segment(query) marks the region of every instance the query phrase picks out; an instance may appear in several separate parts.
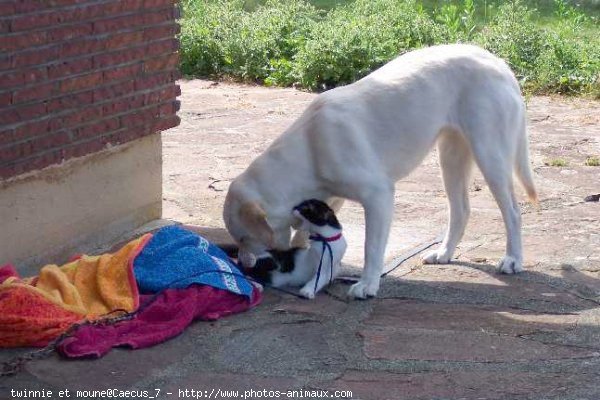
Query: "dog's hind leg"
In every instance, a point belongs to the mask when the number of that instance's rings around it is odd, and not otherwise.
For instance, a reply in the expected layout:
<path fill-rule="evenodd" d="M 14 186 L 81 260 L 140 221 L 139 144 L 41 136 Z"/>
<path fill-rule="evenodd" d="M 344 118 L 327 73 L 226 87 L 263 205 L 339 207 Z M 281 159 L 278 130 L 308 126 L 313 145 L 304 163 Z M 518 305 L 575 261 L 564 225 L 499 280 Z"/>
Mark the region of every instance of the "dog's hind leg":
<path fill-rule="evenodd" d="M 456 131 L 442 132 L 438 141 L 438 150 L 444 185 L 448 199 L 449 219 L 447 230 L 442 243 L 438 248 L 427 253 L 422 258 L 423 262 L 429 264 L 444 264 L 449 262 L 452 258 L 456 247 L 462 237 L 469 218 L 470 208 L 468 193 L 468 187 L 472 169 L 473 159 L 469 145 L 460 132 Z"/>
<path fill-rule="evenodd" d="M 523 259 L 522 252 L 521 225 L 521 218 L 519 205 L 514 195 L 513 178 L 515 151 L 510 145 L 511 141 L 498 141 L 494 144 L 478 142 L 472 143 L 473 154 L 478 165 L 500 209 L 504 223 L 507 237 L 506 246 L 506 254 L 499 262 L 497 268 L 499 272 L 509 274 L 518 273 L 523 270 L 522 263 Z M 492 132 L 497 137 L 501 137 L 505 132 Z M 493 137 L 489 131 L 487 138 Z"/>

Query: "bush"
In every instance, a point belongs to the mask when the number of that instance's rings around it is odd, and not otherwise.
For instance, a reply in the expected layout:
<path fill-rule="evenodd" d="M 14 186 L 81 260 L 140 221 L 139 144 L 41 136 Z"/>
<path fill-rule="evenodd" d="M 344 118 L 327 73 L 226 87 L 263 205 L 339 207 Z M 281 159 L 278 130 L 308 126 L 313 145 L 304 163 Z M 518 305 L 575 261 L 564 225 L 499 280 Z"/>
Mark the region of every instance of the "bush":
<path fill-rule="evenodd" d="M 538 59 L 542 53 L 546 36 L 545 32 L 531 21 L 532 11 L 528 9 L 519 2 L 515 1 L 504 5 L 500 7 L 496 16 L 490 25 L 483 29 L 476 37 L 476 41 L 488 50 L 506 60 L 522 84 L 526 83 L 534 78 L 533 73 Z"/>
<path fill-rule="evenodd" d="M 432 21 L 422 10 L 418 8 L 413 0 L 401 2 L 393 0 L 358 0 L 345 6 L 332 10 L 327 17 L 315 25 L 306 42 L 294 58 L 293 75 L 299 84 L 310 89 L 325 89 L 357 80 L 398 55 L 411 49 L 442 42 L 447 32 Z"/>
<path fill-rule="evenodd" d="M 319 14 L 315 8 L 301 0 L 272 0 L 258 6 L 254 12 L 245 11 L 243 0 L 213 1 L 201 1 L 187 0 L 182 3 L 184 13 L 181 36 L 182 57 L 181 66 L 184 74 L 198 76 L 229 75 L 243 79 L 263 81 L 275 71 L 280 75 L 286 61 L 292 58 L 309 33 L 312 24 Z"/>
<path fill-rule="evenodd" d="M 429 45 L 453 42 L 473 42 L 481 45 L 506 60 L 528 93 L 557 93 L 592 94 L 600 98 L 600 41 L 597 34 L 597 20 L 586 16 L 563 0 L 555 0 L 555 23 L 545 27 L 536 22 L 537 14 L 520 0 L 512 0 L 494 9 L 494 17 L 488 22 L 489 7 L 485 9 L 485 22 L 478 20 L 477 0 L 455 0 L 428 14 L 416 0 L 357 0 L 336 6 L 327 11 L 317 9 L 304 0 L 253 0 L 250 8 L 247 0 L 182 0 L 181 65 L 183 73 L 189 76 L 229 76 L 242 80 L 256 81 L 270 85 L 294 85 L 321 90 L 355 81 L 403 52 Z"/>

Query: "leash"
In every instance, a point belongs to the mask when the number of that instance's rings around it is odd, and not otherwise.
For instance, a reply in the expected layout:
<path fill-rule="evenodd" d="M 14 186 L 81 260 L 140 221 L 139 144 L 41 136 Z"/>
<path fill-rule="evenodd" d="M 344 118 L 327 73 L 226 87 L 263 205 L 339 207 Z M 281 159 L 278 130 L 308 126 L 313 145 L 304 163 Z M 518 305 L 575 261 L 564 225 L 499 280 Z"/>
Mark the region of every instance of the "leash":
<path fill-rule="evenodd" d="M 433 246 L 439 243 L 441 243 L 444 237 L 444 233 L 440 233 L 435 239 L 431 240 L 420 245 L 394 258 L 388 263 L 384 267 L 382 272 L 380 276 L 383 278 L 401 266 L 402 264 L 416 255 Z M 337 279 L 344 282 L 349 284 L 358 282 L 360 278 L 355 276 L 339 276 Z"/>
<path fill-rule="evenodd" d="M 316 295 L 318 284 L 320 278 L 324 256 L 326 249 L 329 253 L 330 259 L 330 275 L 329 284 L 333 283 L 333 254 L 330 242 L 338 240 L 342 237 L 342 232 L 332 237 L 327 238 L 321 235 L 317 234 L 309 236 L 309 239 L 313 241 L 317 241 L 322 243 L 322 253 L 320 259 L 315 282 L 314 290 Z"/>

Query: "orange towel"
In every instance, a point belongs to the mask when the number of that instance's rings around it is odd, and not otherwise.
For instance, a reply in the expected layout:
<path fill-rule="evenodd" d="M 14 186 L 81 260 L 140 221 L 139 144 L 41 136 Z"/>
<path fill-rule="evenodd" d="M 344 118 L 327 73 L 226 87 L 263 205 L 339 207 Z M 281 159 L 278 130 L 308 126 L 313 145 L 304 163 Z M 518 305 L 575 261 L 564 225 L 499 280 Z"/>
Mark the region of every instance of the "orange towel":
<path fill-rule="evenodd" d="M 42 268 L 38 277 L 20 280 L 16 275 L 6 278 L 0 285 L 0 347 L 42 346 L 66 330 L 74 323 L 85 319 L 94 320 L 116 310 L 133 311 L 139 307 L 139 295 L 133 271 L 133 260 L 152 236 L 148 234 L 128 243 L 115 253 L 98 256 L 83 256 L 62 266 L 48 265 Z"/>

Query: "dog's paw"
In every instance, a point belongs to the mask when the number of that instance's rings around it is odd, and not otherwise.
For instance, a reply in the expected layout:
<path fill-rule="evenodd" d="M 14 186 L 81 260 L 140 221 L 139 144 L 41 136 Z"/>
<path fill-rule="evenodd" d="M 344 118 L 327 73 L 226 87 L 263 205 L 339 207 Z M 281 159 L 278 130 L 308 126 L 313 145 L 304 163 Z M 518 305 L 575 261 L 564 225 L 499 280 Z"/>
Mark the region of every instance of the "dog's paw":
<path fill-rule="evenodd" d="M 300 295 L 305 298 L 310 299 L 314 299 L 315 295 L 315 293 L 314 288 L 310 288 L 306 286 L 305 286 L 299 290 Z"/>
<path fill-rule="evenodd" d="M 426 253 L 421 257 L 423 264 L 448 264 L 451 258 L 447 251 L 443 248 L 438 248 L 440 249 L 433 250 Z"/>
<path fill-rule="evenodd" d="M 514 274 L 522 272 L 523 270 L 522 262 L 513 257 L 507 255 L 502 258 L 499 262 L 497 266 L 497 270 L 499 273 L 510 274 Z"/>
<path fill-rule="evenodd" d="M 353 299 L 365 299 L 368 297 L 373 297 L 377 294 L 379 287 L 379 282 L 371 283 L 366 283 L 361 280 L 351 286 L 348 292 L 348 296 Z"/>

